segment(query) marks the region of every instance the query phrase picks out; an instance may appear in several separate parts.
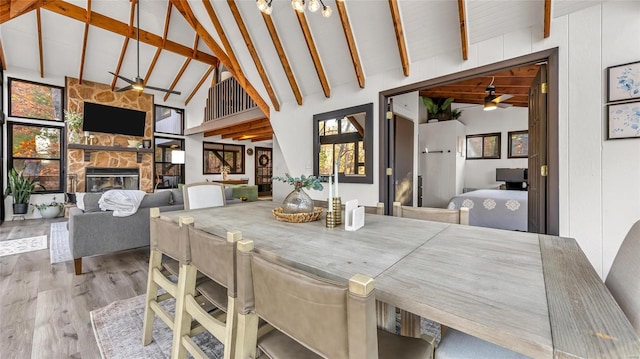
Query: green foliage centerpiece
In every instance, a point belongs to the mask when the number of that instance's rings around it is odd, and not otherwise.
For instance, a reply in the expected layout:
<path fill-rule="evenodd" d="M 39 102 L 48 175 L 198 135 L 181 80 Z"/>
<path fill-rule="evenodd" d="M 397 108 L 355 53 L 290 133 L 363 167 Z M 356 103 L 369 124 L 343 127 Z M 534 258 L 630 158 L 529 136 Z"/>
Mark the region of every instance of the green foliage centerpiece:
<path fill-rule="evenodd" d="M 284 177 L 274 177 L 271 179 L 284 182 L 294 186 L 294 190 L 286 197 L 282 204 L 282 213 L 287 214 L 315 213 L 314 203 L 311 198 L 303 189 L 323 190 L 323 187 L 318 177 L 312 176 L 301 175 L 300 177 L 293 177 L 286 173 Z"/>
<path fill-rule="evenodd" d="M 69 111 L 65 110 L 64 113 L 65 121 L 69 129 L 68 136 L 68 143 L 81 143 L 80 136 L 80 131 L 82 127 L 83 121 L 83 114 L 73 111 Z"/>

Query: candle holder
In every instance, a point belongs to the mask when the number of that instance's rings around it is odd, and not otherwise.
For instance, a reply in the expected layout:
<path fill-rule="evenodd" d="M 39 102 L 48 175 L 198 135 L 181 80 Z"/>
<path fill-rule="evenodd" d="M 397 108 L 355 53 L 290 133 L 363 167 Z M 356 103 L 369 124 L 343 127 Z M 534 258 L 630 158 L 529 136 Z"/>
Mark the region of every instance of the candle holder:
<path fill-rule="evenodd" d="M 331 211 L 327 211 L 326 216 L 326 227 L 328 228 L 332 228 L 336 227 L 335 216 L 334 217 L 335 212 Z"/>
<path fill-rule="evenodd" d="M 341 197 L 333 197 L 332 199 L 333 205 L 333 209 L 335 224 L 337 225 L 341 225 L 342 223 L 342 214 L 341 201 Z"/>

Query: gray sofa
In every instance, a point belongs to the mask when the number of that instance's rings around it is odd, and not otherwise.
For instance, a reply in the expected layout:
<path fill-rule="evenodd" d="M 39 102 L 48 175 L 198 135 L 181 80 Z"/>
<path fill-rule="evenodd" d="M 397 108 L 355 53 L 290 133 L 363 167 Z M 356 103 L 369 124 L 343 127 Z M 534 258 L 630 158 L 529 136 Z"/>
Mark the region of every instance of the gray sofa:
<path fill-rule="evenodd" d="M 103 254 L 146 246 L 150 243 L 149 219 L 150 213 L 150 208 L 159 207 L 161 212 L 180 210 L 184 208 L 182 190 L 173 190 L 146 194 L 137 212 L 133 215 L 126 217 L 114 217 L 111 211 L 101 211 L 97 204 L 102 193 L 87 193 L 83 196 L 84 210 L 77 208 L 71 208 L 69 212 L 69 242 L 74 261 L 76 274 L 82 274 L 82 258 L 90 256 Z"/>

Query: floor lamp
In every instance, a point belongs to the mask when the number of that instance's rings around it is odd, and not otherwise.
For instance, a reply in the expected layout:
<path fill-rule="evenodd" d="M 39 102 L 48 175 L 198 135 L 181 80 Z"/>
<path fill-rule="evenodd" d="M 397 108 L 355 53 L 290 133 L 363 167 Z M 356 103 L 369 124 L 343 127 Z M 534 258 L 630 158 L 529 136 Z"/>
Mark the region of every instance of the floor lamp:
<path fill-rule="evenodd" d="M 185 164 L 185 158 L 186 152 L 182 150 L 173 150 L 171 153 L 171 163 L 181 165 Z M 176 188 L 178 184 L 178 178 L 176 181 Z M 179 172 L 181 175 L 181 170 Z M 180 175 L 178 175 L 179 179 Z"/>

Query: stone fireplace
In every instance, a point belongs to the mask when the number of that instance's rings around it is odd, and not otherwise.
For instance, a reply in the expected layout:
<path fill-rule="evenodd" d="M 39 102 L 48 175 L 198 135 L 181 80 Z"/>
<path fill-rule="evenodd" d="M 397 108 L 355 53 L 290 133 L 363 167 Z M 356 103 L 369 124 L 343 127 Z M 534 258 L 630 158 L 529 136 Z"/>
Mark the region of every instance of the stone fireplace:
<path fill-rule="evenodd" d="M 90 167 L 85 169 L 85 176 L 86 192 L 104 192 L 111 189 L 117 189 L 136 190 L 140 189 L 140 177 L 138 168 L 94 168 Z"/>

